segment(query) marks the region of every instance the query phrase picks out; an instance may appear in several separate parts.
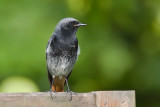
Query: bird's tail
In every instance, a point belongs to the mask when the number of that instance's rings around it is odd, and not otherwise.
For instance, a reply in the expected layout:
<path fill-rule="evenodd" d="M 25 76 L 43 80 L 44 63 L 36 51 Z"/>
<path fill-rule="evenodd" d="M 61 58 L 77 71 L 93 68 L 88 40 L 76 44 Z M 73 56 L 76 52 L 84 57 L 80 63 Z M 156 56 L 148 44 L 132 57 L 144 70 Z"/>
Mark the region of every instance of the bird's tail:
<path fill-rule="evenodd" d="M 62 76 L 61 78 L 58 76 L 56 76 L 53 80 L 52 91 L 59 92 L 64 92 L 64 87 L 65 81 L 65 77 Z"/>
<path fill-rule="evenodd" d="M 60 79 L 59 76 L 55 76 L 54 79 L 52 77 L 50 73 L 49 72 L 48 70 L 48 78 L 50 85 L 50 89 L 51 87 L 52 91 L 59 92 L 64 92 L 65 78 L 63 75 Z"/>

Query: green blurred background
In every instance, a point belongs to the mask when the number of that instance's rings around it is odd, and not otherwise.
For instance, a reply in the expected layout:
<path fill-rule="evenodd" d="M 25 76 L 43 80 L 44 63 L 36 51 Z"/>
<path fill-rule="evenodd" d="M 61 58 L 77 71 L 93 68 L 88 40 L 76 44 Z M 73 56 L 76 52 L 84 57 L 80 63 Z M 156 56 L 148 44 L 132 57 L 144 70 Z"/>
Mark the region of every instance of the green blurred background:
<path fill-rule="evenodd" d="M 13 0 L 1 0 L 0 3 L 0 92 L 24 92 L 47 91 L 49 90 L 49 86 L 46 69 L 45 51 L 48 40 L 52 34 L 57 23 L 64 17 L 73 17 L 77 19 L 81 22 L 87 24 L 87 27 L 82 27 L 78 30 L 77 35 L 79 40 L 79 44 L 81 48 L 81 53 L 71 75 L 69 82 L 71 90 L 77 92 L 87 92 L 99 90 L 136 90 L 136 101 L 138 107 L 160 107 L 160 0 Z"/>

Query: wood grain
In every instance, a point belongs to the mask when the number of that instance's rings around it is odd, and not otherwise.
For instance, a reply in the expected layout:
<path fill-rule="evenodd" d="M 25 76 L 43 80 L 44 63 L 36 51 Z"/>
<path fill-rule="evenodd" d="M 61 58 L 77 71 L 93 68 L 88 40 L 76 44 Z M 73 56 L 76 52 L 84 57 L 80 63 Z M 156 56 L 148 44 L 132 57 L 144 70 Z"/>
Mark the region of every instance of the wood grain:
<path fill-rule="evenodd" d="M 81 93 L 73 94 L 72 101 L 70 101 L 70 94 L 65 92 L 53 93 L 53 99 L 50 98 L 50 93 L 48 92 L 43 92 L 25 93 L 1 93 L 0 96 L 0 107 L 135 107 L 135 91 L 93 91 L 95 92 L 85 93 Z"/>

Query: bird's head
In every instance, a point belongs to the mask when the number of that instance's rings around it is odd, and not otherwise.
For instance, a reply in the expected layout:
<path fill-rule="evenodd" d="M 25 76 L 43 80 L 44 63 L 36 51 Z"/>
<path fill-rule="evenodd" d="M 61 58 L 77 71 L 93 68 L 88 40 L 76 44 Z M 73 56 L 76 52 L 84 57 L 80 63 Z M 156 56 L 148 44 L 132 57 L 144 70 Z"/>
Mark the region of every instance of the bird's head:
<path fill-rule="evenodd" d="M 73 18 L 65 18 L 61 20 L 58 24 L 56 28 L 57 30 L 64 31 L 66 33 L 76 33 L 77 29 L 81 26 L 85 26 L 87 24 L 83 24 L 81 23 L 77 20 Z"/>

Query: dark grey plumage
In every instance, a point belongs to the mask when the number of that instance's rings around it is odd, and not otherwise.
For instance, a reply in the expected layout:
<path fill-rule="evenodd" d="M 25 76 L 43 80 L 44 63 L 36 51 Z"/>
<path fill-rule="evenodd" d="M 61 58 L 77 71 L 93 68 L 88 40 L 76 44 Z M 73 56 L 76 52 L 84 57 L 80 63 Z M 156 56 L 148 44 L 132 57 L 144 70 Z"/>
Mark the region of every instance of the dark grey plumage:
<path fill-rule="evenodd" d="M 76 36 L 76 32 L 80 25 L 81 26 L 85 25 L 87 24 L 82 24 L 77 21 L 76 19 L 72 18 L 63 18 L 57 25 L 55 31 L 51 37 L 50 38 L 48 42 L 47 48 L 46 51 L 46 58 L 47 62 L 48 76 L 52 90 L 54 89 L 52 87 L 54 86 L 56 92 L 56 83 L 53 83 L 58 80 L 53 80 L 58 77 L 59 78 L 58 81 L 60 81 L 63 77 L 67 80 L 64 80 L 66 83 L 69 76 L 70 75 L 74 65 L 78 57 L 80 50 L 79 52 L 78 40 Z M 61 84 L 64 85 L 64 83 Z"/>

